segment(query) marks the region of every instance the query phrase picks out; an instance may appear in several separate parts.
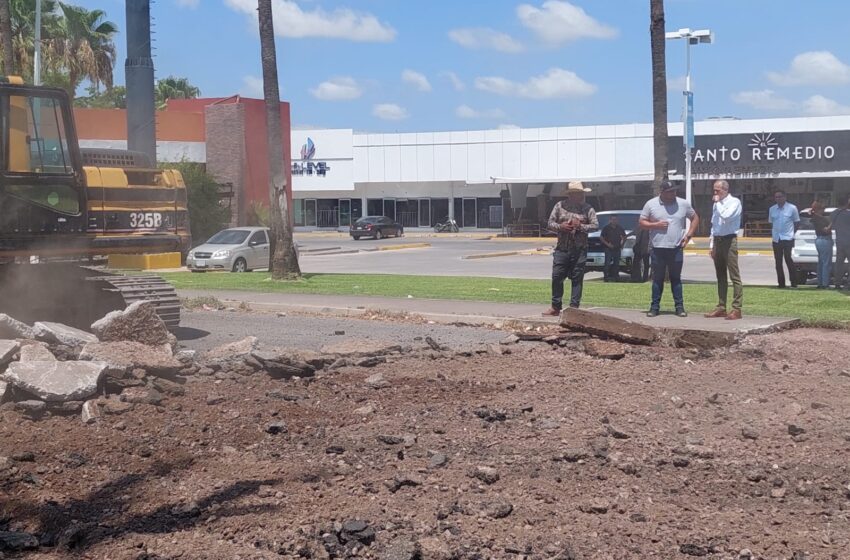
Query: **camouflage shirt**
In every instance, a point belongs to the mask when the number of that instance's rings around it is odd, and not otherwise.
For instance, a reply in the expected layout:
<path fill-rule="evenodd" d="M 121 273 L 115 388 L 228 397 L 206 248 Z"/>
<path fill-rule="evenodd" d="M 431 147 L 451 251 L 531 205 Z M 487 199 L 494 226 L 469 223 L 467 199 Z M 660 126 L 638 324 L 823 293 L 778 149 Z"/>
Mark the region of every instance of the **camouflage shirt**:
<path fill-rule="evenodd" d="M 548 227 L 551 231 L 557 232 L 558 236 L 556 250 L 567 251 L 576 248 L 587 248 L 587 233 L 598 229 L 598 221 L 595 210 L 588 203 L 582 203 L 578 205 L 572 205 L 566 200 L 556 204 L 549 218 Z M 575 231 L 560 231 L 560 224 L 567 222 L 573 218 L 579 219 L 580 225 Z"/>

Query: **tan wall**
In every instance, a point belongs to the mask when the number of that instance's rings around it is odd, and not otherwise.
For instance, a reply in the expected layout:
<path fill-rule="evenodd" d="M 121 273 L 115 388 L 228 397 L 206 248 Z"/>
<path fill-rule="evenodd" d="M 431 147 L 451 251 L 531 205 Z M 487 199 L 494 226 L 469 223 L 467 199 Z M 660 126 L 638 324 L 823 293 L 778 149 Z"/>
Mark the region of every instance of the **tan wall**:
<path fill-rule="evenodd" d="M 74 112 L 78 135 L 79 139 L 92 140 L 127 140 L 127 134 L 126 111 L 122 109 L 99 109 L 75 108 Z M 205 138 L 204 112 L 157 111 L 157 140 L 166 141 L 204 142 Z"/>

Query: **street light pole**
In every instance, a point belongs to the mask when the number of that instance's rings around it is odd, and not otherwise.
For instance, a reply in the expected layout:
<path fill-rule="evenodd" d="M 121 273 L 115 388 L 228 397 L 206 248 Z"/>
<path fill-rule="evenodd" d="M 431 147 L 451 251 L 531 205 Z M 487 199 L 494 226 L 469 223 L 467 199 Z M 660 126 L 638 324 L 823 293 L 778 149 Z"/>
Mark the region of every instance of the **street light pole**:
<path fill-rule="evenodd" d="M 36 0 L 35 5 L 35 28 L 34 51 L 34 60 L 33 83 L 37 86 L 41 84 L 41 0 Z"/>
<path fill-rule="evenodd" d="M 664 35 L 668 39 L 685 39 L 686 51 L 686 69 L 684 99 L 683 122 L 683 141 L 685 149 L 685 170 L 686 200 L 692 204 L 692 160 L 691 156 L 694 143 L 693 96 L 691 88 L 690 49 L 691 44 L 708 43 L 713 43 L 714 37 L 710 30 L 693 30 L 685 28 L 674 32 L 669 32 Z"/>

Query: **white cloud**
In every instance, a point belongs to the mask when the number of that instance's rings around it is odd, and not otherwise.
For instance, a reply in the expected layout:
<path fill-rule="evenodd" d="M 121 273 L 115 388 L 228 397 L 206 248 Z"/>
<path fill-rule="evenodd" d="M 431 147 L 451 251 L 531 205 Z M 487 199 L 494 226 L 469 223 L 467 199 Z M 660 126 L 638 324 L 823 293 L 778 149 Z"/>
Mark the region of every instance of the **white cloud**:
<path fill-rule="evenodd" d="M 685 91 L 686 80 L 686 76 L 678 76 L 678 77 L 667 78 L 667 87 L 668 91 L 672 91 L 681 92 Z M 692 77 L 691 82 L 691 86 L 694 87 L 694 81 Z"/>
<path fill-rule="evenodd" d="M 827 85 L 842 84 L 850 82 L 850 66 L 844 63 L 829 51 L 810 51 L 798 55 L 793 58 L 789 68 L 783 72 L 768 72 L 767 76 L 773 83 L 783 86 L 808 85 Z"/>
<path fill-rule="evenodd" d="M 489 49 L 509 53 L 517 53 L 524 50 L 523 45 L 518 41 L 505 33 L 499 32 L 489 28 L 462 28 L 450 30 L 448 34 L 449 38 L 456 43 L 468 49 Z"/>
<path fill-rule="evenodd" d="M 346 8 L 337 8 L 330 12 L 319 8 L 304 10 L 292 0 L 273 0 L 272 6 L 275 23 L 275 32 L 278 36 L 296 38 L 315 37 L 341 39 L 363 42 L 389 42 L 394 40 L 397 32 L 390 26 L 378 20 L 374 15 L 359 12 Z M 225 0 L 226 4 L 233 9 L 246 14 L 255 19 L 257 15 L 257 2 L 253 0 Z"/>
<path fill-rule="evenodd" d="M 833 100 L 820 95 L 814 95 L 803 101 L 803 110 L 806 115 L 813 116 L 823 116 L 850 115 L 850 106 L 843 105 Z"/>
<path fill-rule="evenodd" d="M 468 106 L 464 104 L 457 107 L 455 111 L 455 115 L 460 118 L 469 119 L 501 119 L 505 117 L 505 115 L 503 111 L 499 109 L 495 109 L 480 111 Z"/>
<path fill-rule="evenodd" d="M 200 0 L 176 0 L 177 5 L 180 7 L 190 8 L 193 9 L 198 7 L 200 3 Z"/>
<path fill-rule="evenodd" d="M 396 104 L 378 104 L 373 107 L 372 114 L 377 117 L 383 120 L 404 120 L 409 116 L 407 111 L 403 108 Z"/>
<path fill-rule="evenodd" d="M 517 15 L 523 25 L 532 31 L 544 41 L 553 44 L 559 44 L 585 38 L 609 39 L 617 36 L 617 30 L 596 20 L 590 16 L 581 8 L 565 1 L 550 0 L 542 3 L 542 9 L 526 4 L 522 4 L 517 7 Z"/>
<path fill-rule="evenodd" d="M 593 94 L 597 89 L 595 85 L 586 82 L 573 72 L 558 68 L 552 68 L 546 74 L 534 77 L 523 83 L 512 81 L 502 77 L 479 77 L 475 79 L 475 85 L 477 89 L 500 95 L 520 97 L 535 99 L 546 99 L 587 96 Z"/>
<path fill-rule="evenodd" d="M 431 85 L 426 76 L 418 72 L 406 68 L 402 73 L 401 78 L 403 82 L 410 84 L 420 91 L 426 92 L 430 92 L 432 89 Z"/>
<path fill-rule="evenodd" d="M 310 90 L 311 95 L 316 98 L 321 100 L 328 101 L 350 100 L 358 98 L 362 95 L 362 88 L 352 77 L 336 77 L 320 83 L 317 87 Z"/>
<path fill-rule="evenodd" d="M 465 83 L 458 77 L 456 73 L 452 72 L 445 72 L 441 75 L 448 77 L 456 91 L 465 91 L 466 87 Z"/>
<path fill-rule="evenodd" d="M 499 125 L 498 125 L 497 129 L 502 130 L 512 130 L 521 128 L 517 125 L 513 124 L 501 124 Z"/>
<path fill-rule="evenodd" d="M 264 99 L 263 78 L 249 75 L 242 78 L 242 87 L 240 90 L 240 94 L 246 97 Z"/>
<path fill-rule="evenodd" d="M 793 107 L 794 103 L 790 100 L 777 95 L 775 91 L 768 89 L 757 91 L 743 91 L 732 94 L 731 98 L 733 102 L 740 104 L 749 106 L 759 110 L 770 111 L 778 111 L 787 110 Z"/>

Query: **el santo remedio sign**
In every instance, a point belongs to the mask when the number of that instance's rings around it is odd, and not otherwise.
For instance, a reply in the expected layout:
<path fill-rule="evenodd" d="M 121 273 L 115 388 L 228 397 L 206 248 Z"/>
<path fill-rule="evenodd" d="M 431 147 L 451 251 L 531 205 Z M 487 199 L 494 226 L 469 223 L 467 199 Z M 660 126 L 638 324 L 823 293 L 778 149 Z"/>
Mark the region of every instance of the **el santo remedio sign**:
<path fill-rule="evenodd" d="M 831 159 L 835 158 L 835 147 L 831 145 L 811 145 L 781 146 L 773 134 L 767 133 L 755 134 L 744 150 L 749 150 L 750 161 L 755 162 L 765 161 Z M 734 147 L 730 148 L 724 145 L 717 148 L 697 148 L 692 151 L 692 161 L 696 163 L 727 162 L 725 161 L 737 162 L 741 160 L 742 154 L 742 148 Z"/>

